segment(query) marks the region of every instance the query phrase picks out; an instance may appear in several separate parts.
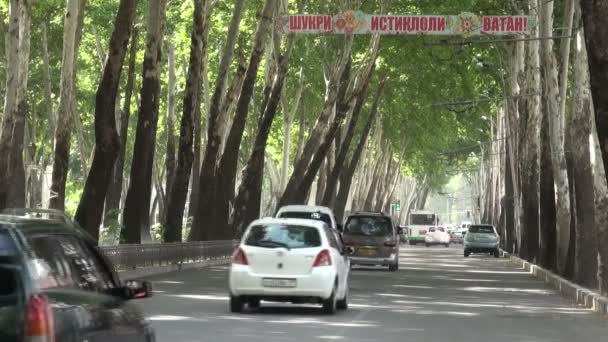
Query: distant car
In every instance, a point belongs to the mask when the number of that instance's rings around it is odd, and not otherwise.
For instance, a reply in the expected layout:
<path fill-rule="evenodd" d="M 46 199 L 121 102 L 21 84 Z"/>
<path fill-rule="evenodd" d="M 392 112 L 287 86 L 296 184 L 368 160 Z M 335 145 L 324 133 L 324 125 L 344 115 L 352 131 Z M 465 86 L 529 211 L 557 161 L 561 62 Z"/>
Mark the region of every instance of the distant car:
<path fill-rule="evenodd" d="M 452 230 L 450 233 L 450 239 L 451 243 L 462 244 L 464 241 L 463 233 L 458 230 Z"/>
<path fill-rule="evenodd" d="M 333 212 L 330 208 L 322 206 L 294 205 L 288 205 L 280 208 L 277 212 L 275 216 L 277 218 L 288 218 L 309 219 L 321 221 L 325 222 L 331 229 L 341 230 L 341 225 L 338 224 L 336 220 Z"/>
<path fill-rule="evenodd" d="M 394 227 L 390 216 L 377 212 L 357 212 L 349 215 L 344 226 L 343 237 L 345 245 L 352 247 L 354 251 L 351 260 L 352 265 L 381 266 L 388 266 L 390 271 L 397 271 L 399 267 L 399 229 Z"/>
<path fill-rule="evenodd" d="M 155 340 L 153 329 L 138 309 L 126 300 L 151 296 L 152 292 L 150 282 L 133 280 L 122 283 L 107 259 L 101 254 L 88 234 L 65 218 L 61 212 L 37 210 L 13 210 L 11 215 L 0 215 L 0 342 L 23 341 L 132 341 L 151 342 Z"/>
<path fill-rule="evenodd" d="M 464 240 L 464 256 L 467 257 L 472 253 L 488 253 L 497 258 L 500 256 L 498 245 L 499 243 L 499 235 L 495 227 L 491 225 L 471 225 L 469 228 Z"/>
<path fill-rule="evenodd" d="M 261 301 L 322 304 L 324 313 L 334 314 L 337 309 L 347 309 L 348 305 L 349 251 L 335 237 L 331 228 L 324 222 L 306 219 L 265 218 L 251 222 L 232 258 L 229 279 L 230 311 L 237 313 L 243 311 L 245 304 L 251 309 L 259 309 Z"/>
<path fill-rule="evenodd" d="M 426 247 L 434 245 L 443 245 L 446 247 L 450 247 L 450 236 L 445 230 L 445 228 L 441 227 L 430 227 L 425 237 L 425 243 Z"/>

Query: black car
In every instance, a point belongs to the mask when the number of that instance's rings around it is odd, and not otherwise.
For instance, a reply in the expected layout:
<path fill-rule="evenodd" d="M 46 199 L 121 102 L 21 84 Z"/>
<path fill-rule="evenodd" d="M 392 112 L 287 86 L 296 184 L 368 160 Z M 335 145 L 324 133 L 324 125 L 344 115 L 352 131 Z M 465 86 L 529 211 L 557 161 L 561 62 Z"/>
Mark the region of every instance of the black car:
<path fill-rule="evenodd" d="M 107 341 L 117 342 L 136 341 L 155 341 L 154 333 L 149 323 L 135 306 L 127 302 L 128 299 L 148 297 L 152 292 L 150 284 L 144 281 L 129 281 L 122 283 L 106 258 L 102 255 L 89 235 L 58 212 L 39 210 L 21 210 L 13 215 L 0 214 L 0 342 L 24 341 L 59 342 L 86 341 L 90 342 Z"/>

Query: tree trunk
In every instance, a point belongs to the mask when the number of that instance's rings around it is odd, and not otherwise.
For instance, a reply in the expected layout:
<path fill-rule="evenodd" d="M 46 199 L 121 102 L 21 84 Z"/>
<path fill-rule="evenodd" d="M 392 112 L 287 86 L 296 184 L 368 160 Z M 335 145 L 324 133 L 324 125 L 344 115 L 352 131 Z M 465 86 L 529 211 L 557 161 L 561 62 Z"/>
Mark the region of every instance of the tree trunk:
<path fill-rule="evenodd" d="M 217 172 L 216 165 L 219 158 L 219 152 L 221 141 L 221 137 L 217 129 L 224 91 L 227 81 L 228 70 L 231 64 L 241 19 L 243 14 L 244 0 L 236 0 L 235 6 L 224 49 L 218 70 L 215 88 L 210 104 L 207 120 L 207 140 L 205 153 L 199 176 L 199 189 L 197 202 L 198 208 L 195 213 L 193 222 L 189 238 L 190 241 L 199 241 L 208 237 L 208 233 L 204 228 L 212 228 L 209 224 L 211 219 L 212 209 L 215 199 L 215 195 L 217 188 Z"/>
<path fill-rule="evenodd" d="M 523 213 L 521 226 L 524 227 L 527 233 L 527 238 L 522 240 L 522 247 L 520 253 L 522 258 L 534 262 L 538 262 L 539 234 L 539 190 L 540 192 L 539 177 L 540 161 L 539 157 L 541 109 L 541 95 L 540 54 L 538 41 L 530 41 L 528 44 L 527 67 L 528 80 L 527 81 L 527 89 L 530 94 L 539 94 L 539 96 L 532 96 L 527 99 L 527 123 L 525 133 L 526 148 L 524 162 L 524 176 L 522 180 L 522 205 Z M 531 0 L 529 5 L 531 9 L 530 15 L 538 18 L 538 0 Z M 533 27 L 530 37 L 538 37 L 538 29 Z"/>
<path fill-rule="evenodd" d="M 279 186 L 282 191 L 286 187 L 289 175 L 289 166 L 291 146 L 291 135 L 293 122 L 296 114 L 300 106 L 300 102 L 304 88 L 304 80 L 303 71 L 300 69 L 300 76 L 298 84 L 299 84 L 296 94 L 293 101 L 293 108 L 290 112 L 289 107 L 289 102 L 285 93 L 281 98 L 283 114 L 283 125 L 284 137 L 282 154 L 281 173 L 280 183 Z"/>
<path fill-rule="evenodd" d="M 163 237 L 163 242 L 182 242 L 182 222 L 188 188 L 188 183 L 194 159 L 193 148 L 194 142 L 193 138 L 196 124 L 200 122 L 201 83 L 204 62 L 206 58 L 207 36 L 205 32 L 206 21 L 205 16 L 206 0 L 194 0 L 194 7 L 193 28 L 191 34 L 191 48 L 188 75 L 183 103 L 183 112 L 180 127 L 180 135 L 177 167 L 173 183 L 167 195 L 167 217 Z"/>
<path fill-rule="evenodd" d="M 608 96 L 605 91 L 608 87 L 608 50 L 608 14 L 608 7 L 604 1 L 594 0 L 582 0 L 580 1 L 585 30 L 586 45 L 588 54 L 590 73 L 591 90 L 595 112 L 595 119 L 604 168 L 608 171 Z M 608 173 L 606 176 L 608 182 Z"/>
<path fill-rule="evenodd" d="M 171 188 L 173 185 L 176 169 L 176 156 L 175 121 L 175 99 L 176 85 L 175 62 L 175 48 L 173 44 L 169 42 L 168 47 L 168 73 L 169 71 L 168 82 L 167 109 L 167 131 L 166 154 L 165 159 L 166 175 L 165 192 L 167 195 L 171 193 Z M 167 220 L 167 208 L 166 204 L 161 212 L 161 225 L 165 228 Z M 189 175 L 185 178 L 189 181 Z"/>
<path fill-rule="evenodd" d="M 17 94 L 16 105 L 14 116 L 15 119 L 12 134 L 12 138 L 10 158 L 8 170 L 8 174 L 11 179 L 8 183 L 8 192 L 7 205 L 10 207 L 21 208 L 25 207 L 25 189 L 26 181 L 23 156 L 25 127 L 27 116 L 27 92 L 30 51 L 31 21 L 31 12 L 32 0 L 21 0 L 19 10 L 19 48 Z"/>
<path fill-rule="evenodd" d="M 112 175 L 112 171 L 119 147 L 119 141 L 117 135 L 114 108 L 124 59 L 136 12 L 137 0 L 121 0 L 116 17 L 114 29 L 109 44 L 109 52 L 96 95 L 95 110 L 95 150 L 93 159 L 80 202 L 74 219 L 96 239 L 98 239 L 99 227 L 102 217 L 105 198 Z"/>
<path fill-rule="evenodd" d="M 193 161 L 188 210 L 187 217 L 193 217 L 197 209 L 199 189 L 200 189 L 199 176 L 200 172 L 202 155 L 201 146 L 203 138 L 203 131 L 201 114 L 201 106 L 196 108 L 194 120 L 194 137 L 193 150 L 194 154 Z M 202 66 L 202 93 L 198 102 L 204 102 L 204 109 L 205 117 L 208 117 L 210 101 L 209 82 L 207 73 L 208 69 L 208 60 L 205 47 L 203 55 Z M 207 47 L 210 28 L 210 18 L 212 11 L 212 4 L 217 3 L 206 1 L 206 5 L 204 9 L 205 14 L 203 34 L 203 41 Z"/>
<path fill-rule="evenodd" d="M 592 120 L 592 130 L 593 146 L 592 157 L 594 184 L 595 208 L 595 223 L 597 234 L 598 258 L 598 267 L 597 276 L 599 284 L 599 289 L 603 296 L 608 295 L 608 185 L 606 181 L 606 173 L 602 161 L 602 152 L 600 148 L 594 120 Z M 593 114 L 593 107 L 591 111 Z"/>
<path fill-rule="evenodd" d="M 216 181 L 216 191 L 208 196 L 210 217 L 209 223 L 210 227 L 208 239 L 221 239 L 233 237 L 229 224 L 230 206 L 233 202 L 240 146 L 247 119 L 250 104 L 260 63 L 272 24 L 272 14 L 276 9 L 277 0 L 267 0 L 263 7 L 254 38 L 251 55 L 236 107 L 235 115 L 226 143 L 224 152 L 220 158 Z M 203 216 L 204 211 L 199 210 Z M 260 108 L 266 108 L 265 104 Z M 261 165 L 263 169 L 263 159 Z M 201 204 L 198 209 L 202 209 Z"/>
<path fill-rule="evenodd" d="M 221 141 L 218 156 L 223 154 L 228 137 L 229 131 L 228 128 L 232 122 L 233 114 L 244 80 L 245 74 L 247 70 L 247 61 L 243 54 L 239 52 L 237 69 L 234 75 L 229 87 L 223 100 L 218 121 L 218 133 L 221 137 Z"/>
<path fill-rule="evenodd" d="M 71 121 L 73 117 L 74 105 L 73 99 L 75 90 L 74 81 L 74 67 L 76 63 L 76 47 L 79 4 L 79 0 L 67 0 L 66 11 L 64 23 L 63 47 L 62 70 L 58 112 L 57 117 L 57 125 L 55 133 L 55 141 L 51 193 L 49 207 L 55 209 L 64 210 L 65 204 L 65 187 L 69 165 L 69 156 L 71 133 Z M 110 108 L 113 112 L 114 107 Z"/>
<path fill-rule="evenodd" d="M 575 193 L 574 207 L 576 212 L 575 221 L 576 232 L 574 281 L 591 289 L 597 288 L 598 282 L 596 271 L 598 266 L 597 230 L 595 224 L 594 189 L 593 172 L 591 162 L 589 138 L 591 134 L 592 123 L 591 110 L 587 53 L 584 44 L 584 31 L 580 17 L 580 9 L 577 4 L 576 17 L 577 27 L 573 63 L 573 83 L 572 106 L 571 141 L 573 164 L 576 165 L 573 169 Z"/>
<path fill-rule="evenodd" d="M 270 131 L 283 91 L 283 84 L 288 71 L 291 54 L 295 41 L 295 34 L 291 33 L 288 37 L 287 50 L 279 59 L 276 72 L 268 102 L 259 125 L 251 156 L 242 174 L 242 180 L 235 199 L 233 219 L 231 223 L 234 236 L 239 236 L 247 226 L 251 222 L 259 217 L 260 213 L 261 197 L 263 180 L 264 162 L 267 141 Z"/>
<path fill-rule="evenodd" d="M 162 46 L 163 38 L 162 31 L 165 14 L 166 0 L 150 0 L 149 5 L 149 10 L 147 22 L 146 50 L 144 56 L 142 75 L 142 86 L 140 94 L 141 105 L 138 114 L 138 120 L 134 145 L 129 188 L 127 192 L 123 220 L 125 232 L 126 243 L 140 243 L 144 241 L 150 241 L 150 228 L 149 219 L 151 196 L 152 171 L 153 167 L 159 109 L 160 89 L 160 78 L 162 66 Z"/>
<path fill-rule="evenodd" d="M 343 222 L 344 214 L 354 174 L 364 149 L 373 124 L 376 119 L 381 96 L 386 79 L 382 79 L 379 83 L 376 91 L 370 113 L 352 157 L 345 170 L 341 174 L 339 190 L 334 208 L 334 212 L 337 222 Z"/>
<path fill-rule="evenodd" d="M 126 147 L 128 135 L 128 129 L 131 112 L 131 101 L 136 74 L 135 73 L 135 64 L 137 52 L 138 37 L 138 32 L 137 28 L 133 28 L 133 32 L 131 38 L 127 76 L 127 81 L 125 91 L 125 95 L 121 115 L 119 128 L 120 130 L 118 155 L 114 166 L 112 175 L 105 202 L 104 225 L 109 226 L 113 224 L 118 224 L 119 220 L 120 205 L 123 187 L 124 167 L 126 156 Z"/>
<path fill-rule="evenodd" d="M 541 168 L 539 173 L 540 179 L 540 189 L 539 193 L 540 213 L 539 219 L 540 225 L 540 258 L 541 266 L 551 270 L 555 270 L 556 264 L 557 233 L 556 226 L 556 210 L 555 197 L 554 176 L 553 167 L 551 163 L 551 150 L 549 132 L 549 124 L 548 119 L 549 113 L 545 100 L 542 104 L 541 116 L 540 159 Z"/>
<path fill-rule="evenodd" d="M 568 176 L 564 148 L 564 128 L 565 116 L 559 110 L 560 97 L 558 91 L 558 75 L 555 55 L 553 51 L 553 40 L 542 40 L 542 54 L 544 73 L 546 103 L 548 108 L 551 145 L 551 158 L 552 162 L 557 195 L 556 200 L 556 207 L 557 211 L 556 220 L 558 236 L 557 265 L 557 269 L 560 274 L 564 274 L 566 270 L 566 264 L 570 239 L 570 230 L 571 214 Z M 553 29 L 553 10 L 554 4 L 551 2 L 544 5 L 541 17 L 541 36 L 548 37 L 552 35 Z"/>
<path fill-rule="evenodd" d="M 5 37 L 6 41 L 6 49 L 7 61 L 5 99 L 4 108 L 4 114 L 2 122 L 2 130 L 0 133 L 0 155 L 5 156 L 9 156 L 9 158 L 0 158 L 0 209 L 4 209 L 9 205 L 10 197 L 8 193 L 9 185 L 12 181 L 10 171 L 11 160 L 10 156 L 12 152 L 14 143 L 13 138 L 13 134 L 17 120 L 17 90 L 19 82 L 19 62 L 20 58 L 19 49 L 20 41 L 19 43 L 20 0 L 10 0 L 8 33 Z"/>
<path fill-rule="evenodd" d="M 307 130 L 306 126 L 306 106 L 304 103 L 301 107 L 300 112 L 299 123 L 298 136 L 295 156 L 294 161 L 299 160 L 303 151 L 304 142 L 306 130 Z M 284 191 L 287 184 L 285 184 L 280 191 Z M 305 102 L 305 97 L 304 100 Z"/>
<path fill-rule="evenodd" d="M 92 26 L 92 30 L 94 35 L 95 41 L 95 45 L 97 54 L 100 64 L 102 72 L 103 70 L 106 56 L 105 55 L 105 51 L 102 44 L 101 39 L 95 26 Z"/>
<path fill-rule="evenodd" d="M 309 165 L 313 155 L 318 154 L 319 147 L 329 135 L 324 133 L 332 121 L 330 119 L 333 110 L 339 99 L 339 89 L 343 88 L 340 84 L 340 80 L 346 68 L 351 62 L 351 52 L 353 41 L 352 35 L 347 35 L 339 58 L 336 62 L 327 86 L 327 94 L 324 107 L 303 149 L 302 154 L 295 164 L 293 173 L 279 202 L 279 207 L 286 204 L 302 202 L 302 192 L 309 191 L 310 185 L 302 184 L 307 172 L 310 174 L 307 178 L 311 178 L 311 170 L 316 174 L 318 167 L 310 169 Z M 306 181 L 306 183 L 312 184 L 312 182 Z"/>
<path fill-rule="evenodd" d="M 42 143 L 45 144 L 48 137 L 54 134 L 56 125 L 56 121 L 55 114 L 53 110 L 52 91 L 50 71 L 50 67 L 48 47 L 47 27 L 46 23 L 42 23 L 42 39 L 43 73 L 45 96 L 45 104 L 47 109 L 48 117 L 48 127 L 44 130 L 50 132 L 50 134 L 44 134 L 45 138 Z M 42 145 L 40 149 L 41 153 L 43 153 L 44 149 Z"/>

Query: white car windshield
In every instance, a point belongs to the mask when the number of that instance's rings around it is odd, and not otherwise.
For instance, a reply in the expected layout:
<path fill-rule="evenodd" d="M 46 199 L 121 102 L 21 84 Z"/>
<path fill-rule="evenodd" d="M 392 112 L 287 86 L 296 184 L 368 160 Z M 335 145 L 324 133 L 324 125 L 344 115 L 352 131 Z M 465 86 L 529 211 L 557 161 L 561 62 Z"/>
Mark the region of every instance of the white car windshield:
<path fill-rule="evenodd" d="M 306 248 L 312 248 L 321 246 L 321 238 L 318 229 L 311 227 L 294 225 L 274 224 L 252 226 L 245 240 L 245 245 L 266 248 L 285 248 L 289 249 Z"/>

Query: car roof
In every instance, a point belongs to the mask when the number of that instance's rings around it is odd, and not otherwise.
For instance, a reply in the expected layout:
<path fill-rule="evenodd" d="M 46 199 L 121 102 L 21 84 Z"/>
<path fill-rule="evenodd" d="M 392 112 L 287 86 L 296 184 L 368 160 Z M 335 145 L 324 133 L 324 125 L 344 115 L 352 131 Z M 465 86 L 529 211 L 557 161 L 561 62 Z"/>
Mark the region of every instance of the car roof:
<path fill-rule="evenodd" d="M 288 211 L 307 212 L 319 212 L 327 214 L 333 215 L 333 213 L 331 209 L 327 207 L 323 206 L 319 206 L 299 205 L 287 205 L 282 207 L 281 207 L 278 212 L 279 213 Z"/>
<path fill-rule="evenodd" d="M 256 225 L 275 224 L 285 224 L 300 225 L 318 228 L 320 229 L 324 229 L 324 227 L 328 227 L 326 223 L 322 221 L 317 220 L 294 218 L 275 218 L 267 217 L 269 218 L 264 218 L 253 221 L 250 226 Z"/>
<path fill-rule="evenodd" d="M 27 235 L 43 234 L 75 234 L 87 239 L 91 239 L 89 234 L 72 222 L 64 218 L 41 218 L 22 216 L 0 214 L 0 228 L 10 228 L 18 230 Z"/>
<path fill-rule="evenodd" d="M 389 216 L 382 212 L 364 211 L 357 211 L 359 212 L 354 212 L 350 214 L 349 213 L 349 217 L 354 216 L 378 216 L 387 217 Z"/>

